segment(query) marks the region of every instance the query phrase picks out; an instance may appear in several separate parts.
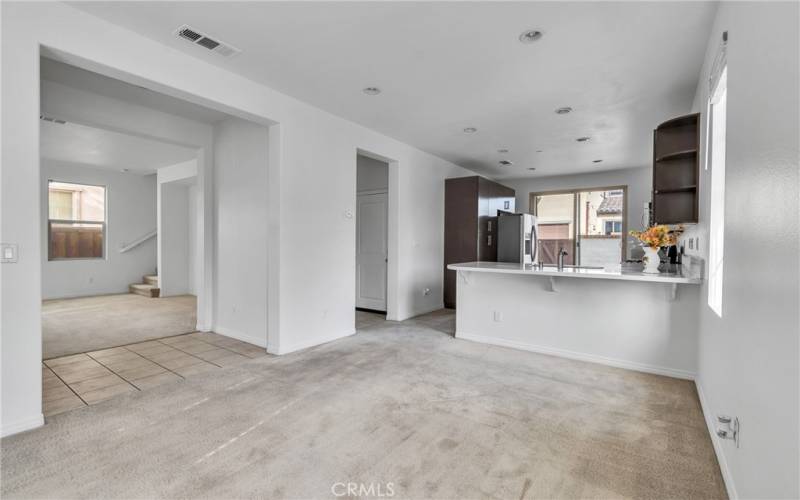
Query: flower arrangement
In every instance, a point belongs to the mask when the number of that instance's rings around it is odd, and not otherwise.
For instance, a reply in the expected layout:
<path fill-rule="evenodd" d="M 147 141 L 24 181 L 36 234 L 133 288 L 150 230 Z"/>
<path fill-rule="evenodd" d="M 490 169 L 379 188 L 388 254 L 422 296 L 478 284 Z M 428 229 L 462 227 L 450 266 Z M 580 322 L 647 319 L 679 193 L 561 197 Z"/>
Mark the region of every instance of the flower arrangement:
<path fill-rule="evenodd" d="M 684 230 L 683 226 L 678 226 L 673 229 L 666 225 L 655 225 L 643 231 L 637 231 L 631 230 L 629 234 L 639 240 L 643 245 L 656 250 L 662 247 L 676 245 L 678 239 Z"/>

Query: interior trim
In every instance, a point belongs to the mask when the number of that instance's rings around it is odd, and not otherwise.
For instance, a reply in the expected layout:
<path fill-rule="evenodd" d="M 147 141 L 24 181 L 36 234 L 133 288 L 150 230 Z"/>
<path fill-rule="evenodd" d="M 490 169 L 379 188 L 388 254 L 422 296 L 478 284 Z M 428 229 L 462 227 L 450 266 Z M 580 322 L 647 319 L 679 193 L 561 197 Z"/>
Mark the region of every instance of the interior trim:
<path fill-rule="evenodd" d="M 715 432 L 714 416 L 710 410 L 710 406 L 705 396 L 702 385 L 698 379 L 695 379 L 695 384 L 703 416 L 706 422 L 712 444 L 726 489 L 730 500 L 735 500 L 739 498 L 730 470 L 719 439 Z"/>
<path fill-rule="evenodd" d="M 6 437 L 40 427 L 44 425 L 44 417 L 41 413 L 36 416 L 14 422 L 0 427 L 0 437 Z"/>
<path fill-rule="evenodd" d="M 694 380 L 697 373 L 684 370 L 652 365 L 596 355 L 515 341 L 466 333 L 457 329 L 456 338 L 504 347 L 508 347 L 543 354 L 581 361 L 591 362 L 614 367 L 686 380 Z"/>

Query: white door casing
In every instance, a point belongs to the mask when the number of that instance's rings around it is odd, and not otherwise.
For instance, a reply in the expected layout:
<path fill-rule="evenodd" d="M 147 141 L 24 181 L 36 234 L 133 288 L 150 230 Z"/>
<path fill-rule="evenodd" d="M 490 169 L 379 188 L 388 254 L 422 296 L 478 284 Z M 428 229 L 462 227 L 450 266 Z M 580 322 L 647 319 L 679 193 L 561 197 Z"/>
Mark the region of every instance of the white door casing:
<path fill-rule="evenodd" d="M 388 254 L 387 235 L 388 196 L 386 192 L 357 194 L 356 234 L 356 307 L 381 311 L 386 311 L 387 295 L 387 258 Z"/>

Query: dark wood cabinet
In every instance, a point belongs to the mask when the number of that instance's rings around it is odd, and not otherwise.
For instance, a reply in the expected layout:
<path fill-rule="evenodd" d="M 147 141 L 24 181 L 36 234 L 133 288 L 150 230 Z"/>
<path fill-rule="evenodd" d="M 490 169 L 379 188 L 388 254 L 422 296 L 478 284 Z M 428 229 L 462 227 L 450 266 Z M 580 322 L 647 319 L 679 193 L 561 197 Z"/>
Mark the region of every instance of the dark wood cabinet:
<path fill-rule="evenodd" d="M 445 179 L 444 282 L 444 307 L 454 308 L 456 301 L 456 272 L 447 270 L 447 264 L 477 261 L 497 261 L 497 210 L 515 212 L 515 193 L 513 189 L 479 176 Z"/>
<path fill-rule="evenodd" d="M 659 224 L 698 223 L 699 141 L 699 114 L 691 114 L 672 119 L 659 125 L 654 131 L 653 168 L 652 223 Z"/>

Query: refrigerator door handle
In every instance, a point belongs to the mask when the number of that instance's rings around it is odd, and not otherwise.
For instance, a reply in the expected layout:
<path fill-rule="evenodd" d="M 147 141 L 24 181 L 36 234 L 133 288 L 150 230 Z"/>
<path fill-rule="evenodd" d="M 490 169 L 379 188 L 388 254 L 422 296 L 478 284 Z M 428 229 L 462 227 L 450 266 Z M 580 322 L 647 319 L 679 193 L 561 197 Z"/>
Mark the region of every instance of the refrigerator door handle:
<path fill-rule="evenodd" d="M 536 261 L 538 249 L 538 237 L 536 224 L 533 224 L 531 234 L 532 235 L 531 240 L 532 245 L 531 260 L 531 264 L 536 264 Z"/>

